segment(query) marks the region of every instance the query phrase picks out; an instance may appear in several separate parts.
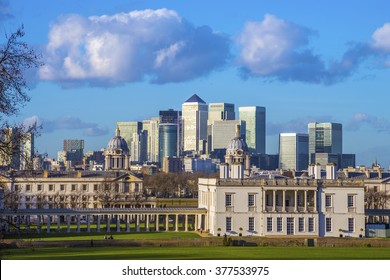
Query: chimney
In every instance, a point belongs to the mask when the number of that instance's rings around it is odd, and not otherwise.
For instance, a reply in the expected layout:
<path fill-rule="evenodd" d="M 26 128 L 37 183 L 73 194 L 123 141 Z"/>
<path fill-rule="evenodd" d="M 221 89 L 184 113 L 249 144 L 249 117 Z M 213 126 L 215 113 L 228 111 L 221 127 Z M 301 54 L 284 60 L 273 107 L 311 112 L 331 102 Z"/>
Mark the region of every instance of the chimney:
<path fill-rule="evenodd" d="M 314 176 L 314 172 L 315 166 L 314 164 L 310 164 L 308 167 L 308 176 Z"/>
<path fill-rule="evenodd" d="M 336 178 L 336 165 L 332 162 L 331 162 L 327 164 L 326 169 L 326 179 L 329 180 L 335 180 Z"/>
<path fill-rule="evenodd" d="M 220 179 L 224 179 L 229 178 L 229 165 L 225 163 L 221 163 L 223 164 L 220 164 Z"/>
<path fill-rule="evenodd" d="M 314 167 L 314 175 L 315 179 L 319 180 L 320 179 L 322 178 L 321 173 L 321 166 L 318 162 Z"/>

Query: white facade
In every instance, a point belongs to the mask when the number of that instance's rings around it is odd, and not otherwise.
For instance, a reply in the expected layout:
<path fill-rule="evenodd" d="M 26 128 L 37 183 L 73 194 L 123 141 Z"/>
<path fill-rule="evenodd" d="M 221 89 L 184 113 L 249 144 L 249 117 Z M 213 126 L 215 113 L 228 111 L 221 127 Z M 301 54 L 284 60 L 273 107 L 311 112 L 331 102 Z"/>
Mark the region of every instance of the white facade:
<path fill-rule="evenodd" d="M 209 211 L 206 220 L 206 227 L 212 235 L 223 234 L 237 234 L 263 236 L 284 236 L 288 235 L 303 236 L 338 236 L 342 233 L 344 236 L 359 237 L 363 232 L 365 220 L 364 215 L 364 187 L 358 183 L 349 182 L 325 181 L 302 179 L 243 179 L 239 180 L 231 179 L 208 179 L 200 178 L 199 183 L 199 207 L 204 207 Z M 332 194 L 334 205 L 332 209 L 325 207 L 325 198 L 327 194 Z"/>

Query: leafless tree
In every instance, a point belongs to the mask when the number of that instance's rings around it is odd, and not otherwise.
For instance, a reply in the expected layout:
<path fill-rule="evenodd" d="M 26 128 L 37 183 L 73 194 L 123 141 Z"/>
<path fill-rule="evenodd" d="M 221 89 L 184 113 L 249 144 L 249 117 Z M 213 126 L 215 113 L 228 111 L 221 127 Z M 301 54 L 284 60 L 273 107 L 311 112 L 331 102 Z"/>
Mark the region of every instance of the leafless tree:
<path fill-rule="evenodd" d="M 81 208 L 82 206 L 82 193 L 79 191 L 73 191 L 72 193 L 67 196 L 68 201 L 68 206 L 71 208 Z"/>
<path fill-rule="evenodd" d="M 108 178 L 104 178 L 100 185 L 98 186 L 97 197 L 97 198 L 103 208 L 109 208 L 114 206 L 116 201 L 118 201 L 119 197 L 120 197 L 119 192 L 117 185 Z"/>
<path fill-rule="evenodd" d="M 4 191 L 2 194 L 3 197 L 2 198 L 4 202 L 4 208 L 7 209 L 13 209 L 15 210 L 19 208 L 20 200 L 20 190 L 11 190 L 8 186 L 4 186 Z"/>
<path fill-rule="evenodd" d="M 28 87 L 25 76 L 27 70 L 41 66 L 41 58 L 34 49 L 30 48 L 26 42 L 21 40 L 25 34 L 22 26 L 10 35 L 6 35 L 6 42 L 0 45 L 0 155 L 2 158 L 0 165 L 10 165 L 12 168 L 12 162 L 21 158 L 26 169 L 32 167 L 31 156 L 27 153 L 21 150 L 22 145 L 31 139 L 31 135 L 38 132 L 36 124 L 27 125 L 19 124 L 10 125 L 5 118 L 18 113 L 19 109 L 31 99 L 27 94 Z"/>
<path fill-rule="evenodd" d="M 368 189 L 365 193 L 365 208 L 368 209 L 384 209 L 386 208 L 386 204 L 390 201 L 390 194 L 384 191 L 377 191 L 373 189 Z"/>

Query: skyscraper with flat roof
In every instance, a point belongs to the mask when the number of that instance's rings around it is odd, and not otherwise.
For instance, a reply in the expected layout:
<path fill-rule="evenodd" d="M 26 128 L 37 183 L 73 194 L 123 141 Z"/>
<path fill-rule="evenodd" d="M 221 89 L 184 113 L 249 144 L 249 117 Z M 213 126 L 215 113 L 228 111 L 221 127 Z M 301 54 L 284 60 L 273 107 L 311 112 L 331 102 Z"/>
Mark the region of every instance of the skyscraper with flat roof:
<path fill-rule="evenodd" d="M 182 115 L 183 137 L 183 150 L 188 152 L 192 152 L 199 153 L 202 149 L 201 144 L 200 146 L 201 141 L 207 140 L 207 129 L 208 107 L 205 101 L 195 94 L 192 96 L 182 104 Z"/>
<path fill-rule="evenodd" d="M 245 106 L 243 107 L 239 107 L 239 120 L 245 121 L 246 125 L 246 142 L 248 146 L 250 153 L 255 153 L 266 154 L 266 108 L 257 106 Z"/>
<path fill-rule="evenodd" d="M 181 139 L 180 134 L 181 136 L 181 118 L 182 112 L 173 110 L 172 108 L 168 110 L 160 111 L 159 114 L 160 121 L 159 128 L 159 160 L 160 164 L 162 164 L 164 157 L 170 157 L 179 156 L 181 151 L 180 146 Z"/>
<path fill-rule="evenodd" d="M 288 133 L 281 133 L 279 136 L 279 168 L 285 170 L 297 170 L 295 171 L 306 170 L 308 167 L 308 146 L 309 138 L 308 134 Z"/>
<path fill-rule="evenodd" d="M 208 124 L 210 125 L 214 122 L 212 121 L 229 120 L 235 120 L 235 115 L 234 104 L 228 103 L 211 103 L 209 104 L 208 117 Z"/>
<path fill-rule="evenodd" d="M 328 123 L 308 123 L 309 143 L 309 149 L 310 163 L 314 164 L 317 162 L 313 162 L 316 153 L 323 153 L 341 155 L 342 153 L 342 124 L 337 123 L 333 123 L 328 122 Z"/>

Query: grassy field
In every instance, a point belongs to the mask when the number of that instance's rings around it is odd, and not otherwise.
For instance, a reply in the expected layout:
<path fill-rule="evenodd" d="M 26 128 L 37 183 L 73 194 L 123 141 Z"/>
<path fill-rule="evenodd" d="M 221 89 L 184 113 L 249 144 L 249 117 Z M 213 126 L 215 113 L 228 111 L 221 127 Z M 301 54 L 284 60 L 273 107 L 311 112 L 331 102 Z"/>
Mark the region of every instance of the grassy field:
<path fill-rule="evenodd" d="M 194 247 L 92 247 L 86 248 L 51 248 L 5 249 L 0 251 L 1 259 L 6 260 L 133 260 L 155 260 L 187 260 L 222 259 L 259 260 L 263 259 L 270 260 L 288 260 L 292 259 L 299 260 L 365 260 L 390 259 L 390 252 L 389 248 L 343 248 L 317 247 Z"/>

